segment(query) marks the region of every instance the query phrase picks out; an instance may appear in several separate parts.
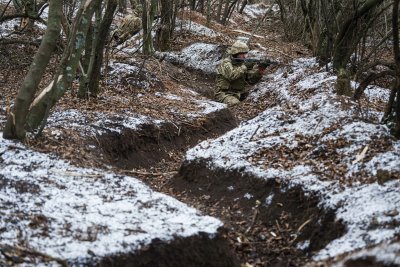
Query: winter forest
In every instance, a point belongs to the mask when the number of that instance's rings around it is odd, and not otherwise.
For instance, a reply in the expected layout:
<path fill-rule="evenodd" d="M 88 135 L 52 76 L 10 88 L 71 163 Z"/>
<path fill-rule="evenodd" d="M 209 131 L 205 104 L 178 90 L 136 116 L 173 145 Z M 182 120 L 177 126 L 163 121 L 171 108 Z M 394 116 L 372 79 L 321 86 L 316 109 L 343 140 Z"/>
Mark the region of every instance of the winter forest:
<path fill-rule="evenodd" d="M 320 267 L 400 266 L 400 65 L 399 0 L 18 0 L 0 0 L 0 266 L 40 266 L 229 267 L 293 266 Z"/>

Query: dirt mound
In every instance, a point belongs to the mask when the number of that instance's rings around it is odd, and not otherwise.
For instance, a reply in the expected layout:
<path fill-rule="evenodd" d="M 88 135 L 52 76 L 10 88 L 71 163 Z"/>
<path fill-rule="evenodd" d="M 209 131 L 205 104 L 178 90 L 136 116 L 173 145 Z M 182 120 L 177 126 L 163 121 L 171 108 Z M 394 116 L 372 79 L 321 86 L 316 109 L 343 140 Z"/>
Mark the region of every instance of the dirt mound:
<path fill-rule="evenodd" d="M 141 253 L 133 255 L 127 255 L 109 258 L 104 259 L 98 266 L 104 267 L 141 266 L 161 267 L 198 266 L 232 267 L 239 266 L 236 256 L 228 249 L 227 240 L 220 237 L 211 239 L 205 235 L 203 236 L 200 235 L 195 237 L 177 239 L 168 244 L 159 240 L 154 240 L 152 244 L 144 248 Z"/>
<path fill-rule="evenodd" d="M 236 122 L 229 110 L 225 109 L 210 114 L 206 117 L 190 123 L 185 121 L 180 125 L 173 124 L 168 122 L 161 125 L 147 124 L 143 125 L 140 130 L 125 129 L 120 134 L 115 132 L 103 135 L 98 138 L 101 147 L 110 163 L 122 169 L 143 168 L 147 168 L 153 166 L 159 162 L 173 157 L 174 153 L 184 152 L 190 147 L 196 144 L 201 140 L 222 134 L 236 126 Z"/>

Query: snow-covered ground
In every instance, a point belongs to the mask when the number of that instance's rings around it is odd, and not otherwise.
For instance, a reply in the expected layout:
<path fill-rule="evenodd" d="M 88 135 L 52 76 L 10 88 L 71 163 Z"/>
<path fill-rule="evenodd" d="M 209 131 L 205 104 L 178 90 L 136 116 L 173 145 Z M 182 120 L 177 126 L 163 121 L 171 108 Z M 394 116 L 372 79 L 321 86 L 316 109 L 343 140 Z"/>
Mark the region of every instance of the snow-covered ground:
<path fill-rule="evenodd" d="M 335 96 L 333 89 L 335 76 L 321 70 L 317 72 L 315 59 L 301 59 L 294 62 L 290 68 L 282 68 L 255 87 L 248 99 L 255 102 L 260 101 L 267 95 L 275 98 L 276 105 L 218 139 L 205 141 L 187 152 L 186 161 L 191 162 L 202 160 L 209 162 L 209 167 L 246 172 L 262 179 L 280 179 L 287 188 L 301 186 L 306 193 L 319 195 L 320 207 L 336 211 L 336 220 L 341 220 L 346 226 L 346 233 L 329 244 L 313 257 L 317 260 L 321 260 L 391 239 L 400 234 L 400 142 L 391 139 L 388 129 L 378 123 L 382 113 L 370 107 L 361 107 L 348 99 Z M 222 223 L 216 219 L 199 215 L 196 211 L 173 199 L 152 191 L 136 179 L 96 170 L 76 168 L 52 156 L 34 152 L 23 146 L 0 138 L 0 244 L 17 245 L 44 252 L 54 257 L 70 257 L 85 261 L 94 255 L 99 256 L 130 250 L 148 244 L 153 237 L 171 241 L 174 235 L 187 236 L 203 231 L 213 235 Z M 121 131 L 121 127 L 134 129 L 144 123 L 163 123 L 158 120 L 131 113 L 123 114 L 85 113 L 75 110 L 54 112 L 49 118 L 48 127 L 61 128 L 65 126 L 90 135 L 100 134 L 106 131 Z M 195 43 L 179 52 L 165 53 L 166 59 L 212 75 L 223 51 L 214 44 Z M 279 164 L 274 164 L 267 156 L 283 147 L 296 157 L 290 166 L 281 166 L 279 158 L 273 157 Z M 389 92 L 382 88 L 370 87 L 365 91 L 371 101 L 386 100 Z M 387 252 L 398 256 L 398 243 L 386 247 L 360 251 L 366 255 Z M 205 113 L 214 112 L 227 106 L 210 101 L 198 101 L 198 105 Z M 206 27 L 185 23 L 184 29 L 203 35 L 213 33 Z M 115 62 L 113 76 L 126 74 L 137 69 L 129 69 L 127 64 Z M 263 15 L 265 11 L 250 5 L 243 10 L 250 18 Z M 382 172 L 397 178 L 379 184 L 377 177 Z M 187 101 L 179 96 L 156 92 L 162 97 L 176 101 Z M 14 23 L 2 25 L 0 35 L 11 33 Z M 322 163 L 315 160 L 322 154 L 326 154 L 328 159 Z M 126 54 L 136 50 L 140 42 L 136 42 L 135 49 L 127 48 L 122 51 Z M 264 196 L 266 205 L 271 202 L 271 196 Z M 23 240 L 27 243 L 16 244 L 17 240 Z M 0 123 L 4 125 L 4 117 L 0 117 Z M 398 258 L 391 261 L 399 265 Z M 303 149 L 305 153 L 296 154 Z"/>
<path fill-rule="evenodd" d="M 326 209 L 336 210 L 336 220 L 342 220 L 347 229 L 345 235 L 331 242 L 313 258 L 319 260 L 388 240 L 400 233 L 400 179 L 400 141 L 393 141 L 386 126 L 377 123 L 383 114 L 371 109 L 367 112 L 346 98 L 336 96 L 333 90 L 334 76 L 320 70 L 316 72 L 317 65 L 314 59 L 301 59 L 294 62 L 290 68 L 283 68 L 257 85 L 249 97 L 250 101 L 259 101 L 266 94 L 275 98 L 277 105 L 264 111 L 252 120 L 244 122 L 237 128 L 217 139 L 204 141 L 186 153 L 186 162 L 207 161 L 210 168 L 219 168 L 251 174 L 262 179 L 279 179 L 288 187 L 301 186 L 306 193 L 319 195 L 320 199 L 320 206 Z M 367 92 L 371 98 L 385 100 L 388 96 L 388 91 L 381 88 L 370 87 Z M 388 174 L 398 178 L 379 185 L 376 180 L 379 172 Z M 285 154 L 271 155 L 280 149 L 286 149 L 288 156 L 280 160 Z M 326 154 L 326 161 L 317 161 L 320 154 Z M 287 166 L 279 165 L 286 160 L 292 163 Z"/>
<path fill-rule="evenodd" d="M 177 19 L 176 24 L 176 30 L 175 30 L 177 34 L 182 34 L 183 30 L 184 31 L 197 35 L 201 35 L 211 37 L 216 37 L 221 36 L 221 34 L 207 27 L 197 23 L 193 21 L 183 20 Z"/>
<path fill-rule="evenodd" d="M 75 265 L 95 260 L 108 255 L 135 251 L 151 243 L 155 237 L 165 241 L 172 240 L 178 237 L 186 237 L 196 235 L 200 232 L 206 233 L 212 238 L 222 224 L 218 219 L 201 215 L 194 209 L 170 197 L 153 191 L 135 178 L 108 173 L 98 170 L 77 168 L 53 156 L 32 151 L 20 144 L 0 138 L 0 246 L 9 245 L 31 251 L 38 251 L 54 258 L 68 259 Z M 30 264 L 37 266 L 37 261 Z"/>
<path fill-rule="evenodd" d="M 372 258 L 377 266 L 400 266 L 400 244 L 398 243 L 383 242 L 377 246 L 370 248 L 363 249 L 355 253 L 345 257 L 343 259 L 339 260 L 332 265 L 332 267 L 343 267 L 348 266 L 346 263 L 353 260 L 365 260 L 369 258 Z"/>
<path fill-rule="evenodd" d="M 217 65 L 223 54 L 223 49 L 217 45 L 212 44 L 200 43 L 195 43 L 185 48 L 179 52 L 161 52 L 157 53 L 157 57 L 161 57 L 165 56 L 166 59 L 174 63 L 181 64 L 186 66 L 194 70 L 198 70 L 202 71 L 206 74 L 211 74 L 215 73 L 215 69 Z"/>

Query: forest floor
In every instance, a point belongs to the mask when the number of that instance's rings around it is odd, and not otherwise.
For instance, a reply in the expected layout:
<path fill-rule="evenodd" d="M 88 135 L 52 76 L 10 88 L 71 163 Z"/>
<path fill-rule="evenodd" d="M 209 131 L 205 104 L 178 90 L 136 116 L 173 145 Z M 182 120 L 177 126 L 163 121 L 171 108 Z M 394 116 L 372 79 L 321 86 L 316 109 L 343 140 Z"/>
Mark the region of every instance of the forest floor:
<path fill-rule="evenodd" d="M 96 98 L 84 100 L 76 98 L 77 84 L 60 100 L 42 134 L 28 138 L 27 145 L 34 150 L 46 153 L 53 153 L 77 166 L 102 169 L 138 178 L 155 190 L 171 196 L 223 221 L 231 248 L 244 266 L 301 266 L 316 261 L 310 257 L 333 240 L 345 234 L 345 226 L 334 218 L 333 211 L 321 209 L 318 196 L 308 196 L 299 186 L 282 193 L 279 179 L 272 182 L 259 181 L 247 173 L 210 169 L 202 162 L 191 165 L 185 157 L 188 150 L 205 140 L 212 140 L 254 118 L 267 109 L 276 106 L 279 99 L 272 93 L 261 95 L 255 102 L 253 97 L 232 108 L 213 102 L 214 74 L 201 71 L 204 67 L 197 68 L 175 60 L 148 58 L 135 52 L 137 39 L 133 38 L 123 45 L 108 51 L 106 71 L 101 82 L 102 93 Z M 212 57 L 220 57 L 225 49 L 238 37 L 251 33 L 268 7 L 257 6 L 254 10 L 262 10 L 254 17 L 253 9 L 248 8 L 243 16 L 235 13 L 230 24 L 226 28 L 214 22 L 204 28 L 219 33 L 215 36 L 207 32 L 201 35 L 198 31 L 180 26 L 179 33 L 172 42 L 172 49 L 179 56 L 179 51 L 197 43 L 215 44 Z M 287 42 L 283 36 L 278 14 L 271 10 L 270 14 L 257 30 L 251 44 L 251 49 L 281 63 L 280 67 L 270 68 L 267 75 L 271 75 L 283 66 L 287 66 L 297 59 L 311 57 L 311 52 L 299 43 Z M 4 128 L 5 118 L 21 84 L 37 47 L 25 46 L 21 51 L 19 43 L 0 47 L 0 77 L 1 95 L 0 126 Z M 180 13 L 180 20 L 206 25 L 205 17 L 196 12 Z M 41 86 L 48 84 L 60 58 L 58 53 L 52 60 Z M 272 193 L 275 197 L 269 209 L 265 208 L 254 199 L 262 199 Z M 279 164 L 290 164 L 291 159 L 283 152 L 275 152 Z M 137 127 L 126 126 L 126 116 L 138 116 Z M 242 188 L 229 196 L 225 188 L 230 188 L 233 177 L 237 181 L 234 188 Z M 299 244 L 307 240 L 313 240 L 312 246 L 304 250 Z M 85 135 L 88 126 L 98 133 Z M 374 103 L 379 111 L 383 109 L 383 102 Z M 294 71 L 289 68 L 282 68 L 287 76 Z M 399 229 L 399 221 L 395 220 L 393 228 Z M 295 153 L 312 153 L 305 145 L 305 151 Z M 251 197 L 238 198 L 251 192 Z M 39 30 L 33 32 L 31 38 L 39 34 Z M 293 80 L 289 86 L 293 87 L 297 80 Z M 256 135 L 257 127 L 250 139 Z M 215 183 L 214 179 L 219 179 L 221 183 Z M 339 147 L 344 143 L 335 143 Z"/>

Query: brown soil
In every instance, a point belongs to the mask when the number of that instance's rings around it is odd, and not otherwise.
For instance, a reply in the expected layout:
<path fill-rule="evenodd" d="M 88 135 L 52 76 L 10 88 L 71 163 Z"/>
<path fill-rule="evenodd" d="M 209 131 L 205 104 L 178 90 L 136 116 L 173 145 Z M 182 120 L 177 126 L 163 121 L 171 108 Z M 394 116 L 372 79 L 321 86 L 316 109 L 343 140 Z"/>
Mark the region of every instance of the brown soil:
<path fill-rule="evenodd" d="M 246 174 L 217 169 L 211 171 L 206 162 L 190 163 L 183 164 L 178 174 L 171 181 L 171 187 L 175 189 L 174 193 L 182 200 L 196 205 L 199 200 L 203 200 L 199 208 L 222 219 L 230 230 L 229 235 L 231 244 L 242 262 L 247 262 L 261 266 L 299 266 L 304 264 L 312 254 L 322 248 L 331 241 L 341 236 L 344 232 L 344 227 L 340 222 L 334 221 L 334 212 L 321 210 L 317 206 L 319 198 L 312 196 L 306 196 L 300 188 L 293 188 L 286 190 L 282 190 L 286 186 L 275 181 L 266 181 Z M 309 239 L 309 247 L 304 250 L 298 250 L 295 246 Z M 268 196 L 272 196 L 271 202 L 267 205 L 265 201 Z M 247 193 L 252 194 L 252 198 L 248 199 L 243 196 Z M 256 201 L 260 201 L 257 205 Z"/>
<path fill-rule="evenodd" d="M 100 263 L 95 265 L 101 267 L 119 267 L 123 266 L 130 267 L 136 267 L 140 266 L 147 267 L 188 267 L 192 266 L 201 267 L 207 267 L 211 266 L 222 267 L 238 267 L 240 265 L 235 255 L 227 249 L 227 243 L 225 238 L 221 236 L 211 239 L 205 235 L 200 234 L 200 235 L 193 237 L 176 239 L 169 244 L 159 240 L 153 240 L 152 244 L 145 248 L 138 254 L 117 256 L 104 259 Z"/>
<path fill-rule="evenodd" d="M 120 84 L 110 86 L 103 82 L 102 95 L 112 96 L 114 100 L 102 101 L 101 97 L 87 101 L 78 100 L 75 96 L 76 90 L 72 90 L 58 103 L 60 108 L 75 108 L 83 110 L 109 111 L 111 107 L 117 112 L 134 111 L 151 117 L 175 122 L 161 125 L 145 125 L 137 131 L 125 130 L 120 134 L 105 134 L 91 141 L 68 129 L 62 129 L 63 140 L 56 140 L 45 130 L 43 135 L 31 140 L 28 146 L 43 152 L 52 152 L 80 166 L 105 168 L 105 164 L 114 165 L 114 171 L 138 177 L 155 189 L 171 195 L 202 210 L 206 214 L 223 219 L 227 231 L 214 239 L 200 236 L 176 240 L 168 244 L 156 240 L 137 255 L 125 255 L 104 259 L 99 266 L 238 266 L 236 258 L 243 264 L 248 263 L 257 266 L 302 266 L 312 253 L 343 233 L 344 229 L 340 222 L 333 222 L 333 213 L 320 210 L 317 206 L 318 198 L 306 195 L 297 187 L 284 192 L 280 190 L 285 186 L 275 181 L 266 182 L 237 172 L 227 172 L 223 170 L 209 170 L 204 162 L 181 165 L 185 151 L 202 140 L 220 135 L 232 128 L 240 121 L 253 117 L 259 112 L 275 103 L 267 96 L 256 104 L 244 101 L 239 106 L 190 122 L 167 112 L 169 106 L 175 103 L 153 97 L 154 92 L 161 90 L 178 95 L 184 91 L 176 89 L 183 85 L 194 89 L 204 96 L 212 97 L 214 77 L 174 66 L 167 62 L 148 60 L 144 66 L 154 77 L 127 75 Z M 26 46 L 22 51 L 18 44 L 0 47 L 0 84 L 2 91 L 0 102 L 7 108 L 16 94 L 36 50 L 36 46 Z M 308 55 L 308 51 L 298 44 L 284 42 L 278 38 L 254 38 L 263 46 L 268 48 L 267 56 L 285 63 L 297 57 Z M 172 42 L 175 50 L 194 42 L 205 40 L 195 36 L 183 34 Z M 279 22 L 272 25 L 261 25 L 259 35 L 274 36 L 279 32 Z M 210 27 L 233 37 L 239 34 L 232 31 L 238 26 L 227 28 L 213 22 Z M 156 79 L 153 87 L 144 89 L 132 82 L 141 79 Z M 47 84 L 59 57 L 55 55 L 42 84 Z M 251 31 L 257 21 L 246 23 L 235 17 L 244 30 Z M 22 192 L 36 189 L 22 183 L 11 185 Z M 195 22 L 204 23 L 204 17 L 192 11 L 189 15 Z M 304 251 L 297 249 L 296 245 L 310 239 L 310 246 Z M 217 39 L 212 42 L 227 46 L 228 39 Z M 265 199 L 273 194 L 271 205 L 265 205 Z M 179 109 L 190 109 L 186 103 L 181 103 Z M 91 151 L 85 150 L 88 144 L 97 146 Z M 8 183 L 0 177 L 0 188 Z M 243 198 L 246 193 L 254 195 L 251 199 Z M 226 249 L 226 238 L 233 255 Z M 233 185 L 234 191 L 226 190 Z M 133 55 L 127 55 L 126 59 L 131 59 Z M 145 95 L 138 100 L 138 94 Z M 3 116 L 7 112 L 0 109 Z"/>
<path fill-rule="evenodd" d="M 100 145 L 108 161 L 119 169 L 126 170 L 136 168 L 149 168 L 161 163 L 162 164 L 167 160 L 173 160 L 176 154 L 182 155 L 188 148 L 195 145 L 201 140 L 218 136 L 235 127 L 237 122 L 229 111 L 225 109 L 212 114 L 191 123 L 184 123 L 178 126 L 171 123 L 166 123 L 160 126 L 152 124 L 143 125 L 140 130 L 125 130 L 120 134 L 113 133 L 100 136 L 98 138 Z"/>

